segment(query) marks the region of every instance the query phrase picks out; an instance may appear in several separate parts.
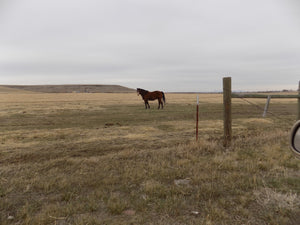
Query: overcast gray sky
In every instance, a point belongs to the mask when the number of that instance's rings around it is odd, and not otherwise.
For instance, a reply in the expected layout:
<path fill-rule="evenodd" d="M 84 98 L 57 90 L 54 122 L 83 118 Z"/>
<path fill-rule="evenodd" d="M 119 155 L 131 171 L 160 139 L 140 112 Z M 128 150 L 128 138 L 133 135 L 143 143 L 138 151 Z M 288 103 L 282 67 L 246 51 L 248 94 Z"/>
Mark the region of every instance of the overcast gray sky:
<path fill-rule="evenodd" d="M 218 91 L 222 89 L 222 77 L 231 75 L 233 90 L 268 90 L 297 89 L 300 78 L 300 1 L 296 0 L 0 0 L 0 84 L 118 84 L 133 88 L 139 87 L 150 90 L 179 91 Z"/>

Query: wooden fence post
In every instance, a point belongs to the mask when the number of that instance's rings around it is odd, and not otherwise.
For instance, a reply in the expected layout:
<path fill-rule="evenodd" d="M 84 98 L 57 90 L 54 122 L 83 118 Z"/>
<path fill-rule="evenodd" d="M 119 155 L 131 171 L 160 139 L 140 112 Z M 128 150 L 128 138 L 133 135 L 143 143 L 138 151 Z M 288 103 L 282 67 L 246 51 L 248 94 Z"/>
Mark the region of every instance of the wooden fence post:
<path fill-rule="evenodd" d="M 224 147 L 228 147 L 231 145 L 232 133 L 232 124 L 231 105 L 231 77 L 224 77 L 223 80 L 223 96 L 224 114 Z"/>
<path fill-rule="evenodd" d="M 300 120 L 300 99 L 298 96 L 298 107 L 297 120 Z M 299 80 L 298 89 L 298 95 L 300 95 L 300 82 Z"/>

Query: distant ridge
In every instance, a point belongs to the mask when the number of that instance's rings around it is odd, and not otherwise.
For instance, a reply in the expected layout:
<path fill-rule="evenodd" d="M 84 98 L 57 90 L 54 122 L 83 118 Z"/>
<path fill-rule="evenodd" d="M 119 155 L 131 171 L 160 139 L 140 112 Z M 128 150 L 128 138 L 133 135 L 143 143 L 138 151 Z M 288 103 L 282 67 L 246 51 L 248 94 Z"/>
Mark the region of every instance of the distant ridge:
<path fill-rule="evenodd" d="M 136 91 L 133 89 L 118 85 L 1 85 L 0 87 L 3 87 L 12 89 L 28 91 L 32 92 L 51 93 L 132 93 Z"/>

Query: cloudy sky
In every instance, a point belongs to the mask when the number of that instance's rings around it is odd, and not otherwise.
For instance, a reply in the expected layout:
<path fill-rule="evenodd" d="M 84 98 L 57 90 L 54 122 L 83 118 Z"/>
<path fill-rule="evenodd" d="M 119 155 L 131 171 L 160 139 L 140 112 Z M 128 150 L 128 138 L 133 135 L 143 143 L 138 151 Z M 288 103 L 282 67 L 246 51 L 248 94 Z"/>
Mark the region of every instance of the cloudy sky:
<path fill-rule="evenodd" d="M 300 0 L 143 0 L 0 0 L 0 84 L 118 84 L 133 88 L 139 87 L 150 90 L 179 91 L 218 91 L 222 89 L 222 77 L 231 76 L 233 90 L 268 90 L 297 89 L 300 78 Z"/>

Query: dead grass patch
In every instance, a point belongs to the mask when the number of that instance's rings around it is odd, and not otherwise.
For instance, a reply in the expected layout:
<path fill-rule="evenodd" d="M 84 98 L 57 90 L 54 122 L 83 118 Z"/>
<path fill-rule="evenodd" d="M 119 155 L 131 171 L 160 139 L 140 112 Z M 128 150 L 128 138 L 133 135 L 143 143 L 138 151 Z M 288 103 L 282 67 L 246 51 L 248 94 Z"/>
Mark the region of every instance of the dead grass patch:
<path fill-rule="evenodd" d="M 270 188 L 264 188 L 262 189 L 253 191 L 256 198 L 256 201 L 263 207 L 269 208 L 270 207 L 274 207 L 280 209 L 294 210 L 299 209 L 300 205 L 300 197 L 295 193 L 290 192 L 286 193 L 282 193 L 277 191 Z"/>
<path fill-rule="evenodd" d="M 124 99 L 124 94 L 34 94 L 24 94 L 21 101 L 18 94 L 5 100 L 1 95 L 0 104 L 5 109 L 0 115 L 2 126 L 0 141 L 0 224 L 7 224 L 196 224 L 289 224 L 299 214 L 299 163 L 288 150 L 288 132 L 293 122 L 285 123 L 276 118 L 263 119 L 257 116 L 245 105 L 236 105 L 237 113 L 233 117 L 234 131 L 233 145 L 225 150 L 222 145 L 222 113 L 220 109 L 221 95 L 201 95 L 202 108 L 199 124 L 200 131 L 199 141 L 195 143 L 195 94 L 187 95 L 167 94 L 167 104 L 164 110 L 144 110 L 142 100 L 134 94 L 126 94 L 129 98 Z M 285 104 L 286 110 L 294 108 L 294 104 Z M 283 105 L 277 105 L 277 110 Z"/>

